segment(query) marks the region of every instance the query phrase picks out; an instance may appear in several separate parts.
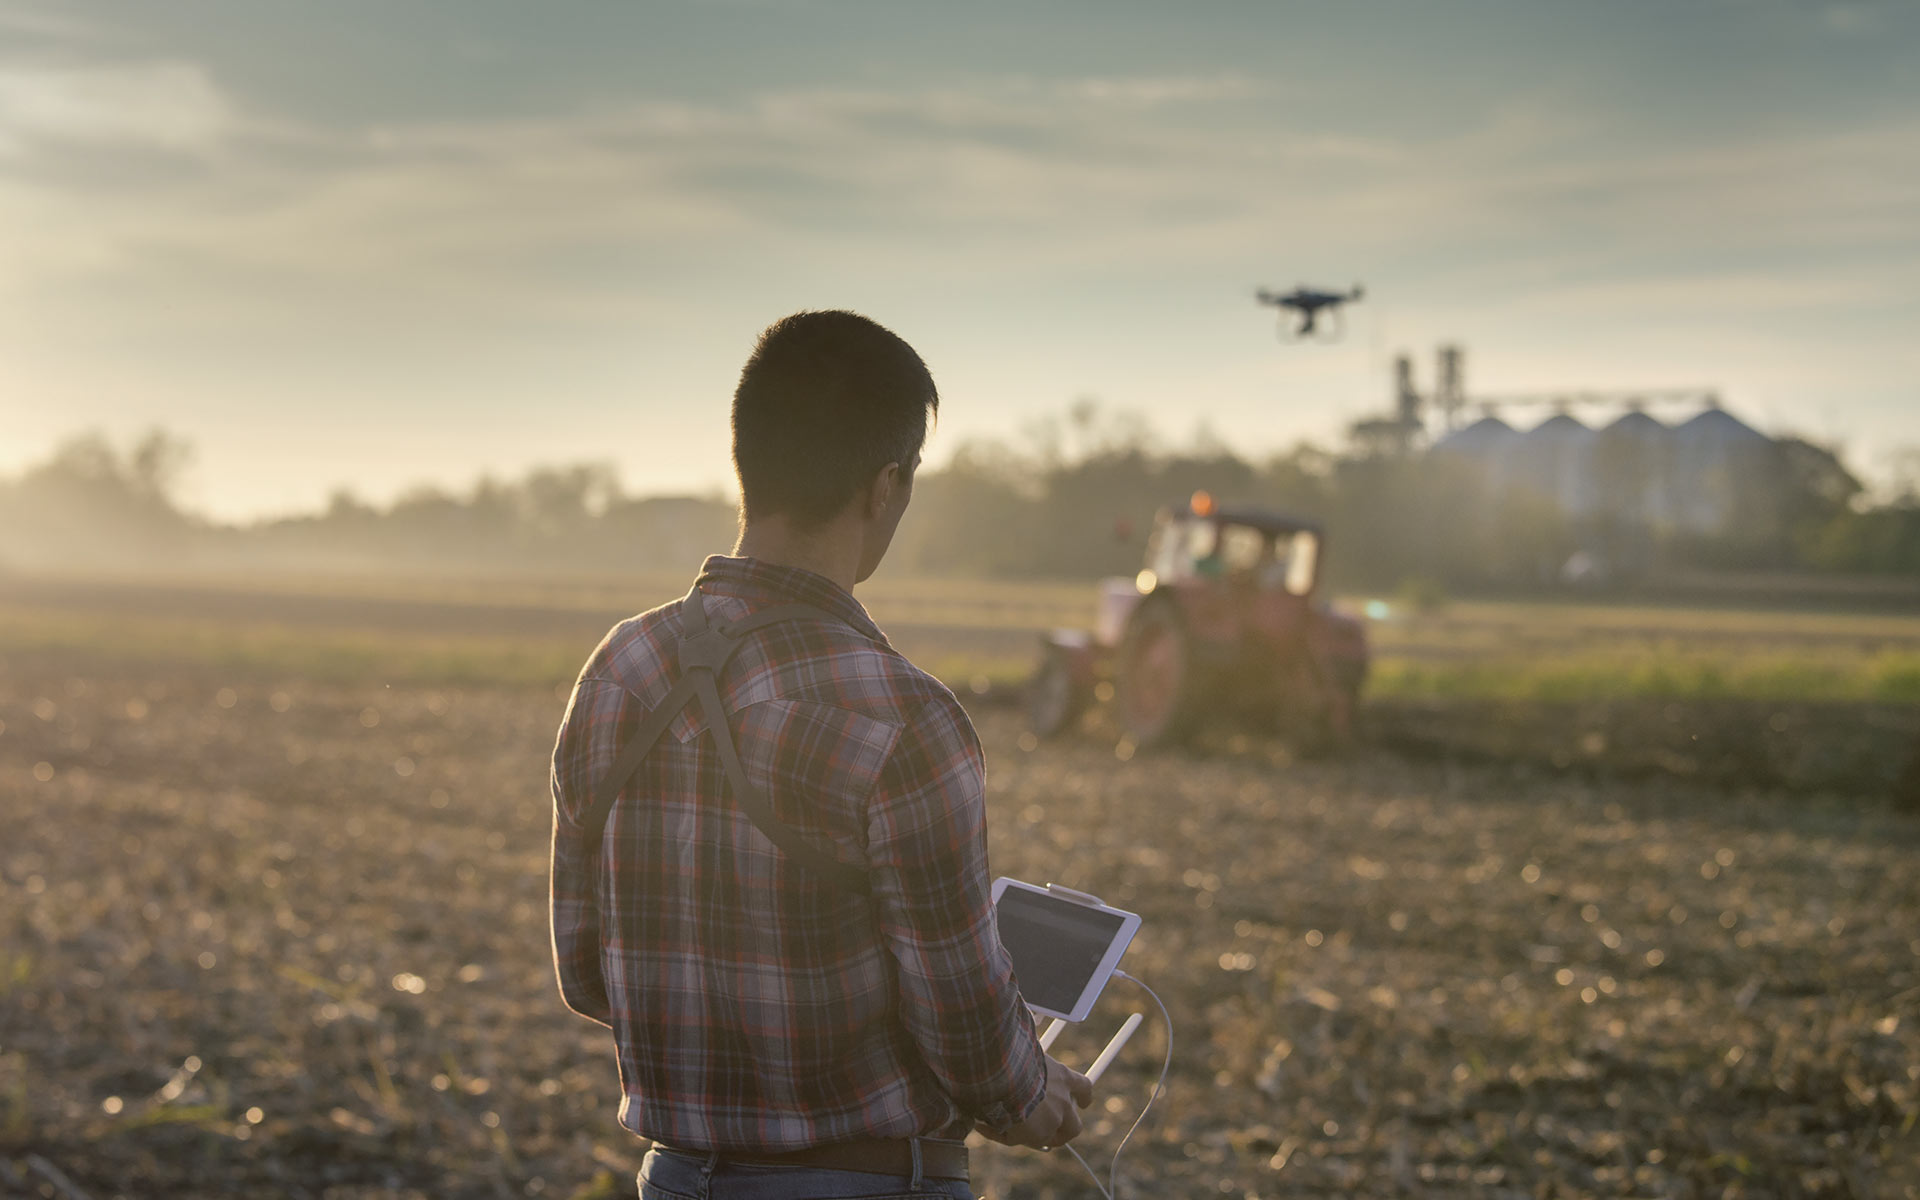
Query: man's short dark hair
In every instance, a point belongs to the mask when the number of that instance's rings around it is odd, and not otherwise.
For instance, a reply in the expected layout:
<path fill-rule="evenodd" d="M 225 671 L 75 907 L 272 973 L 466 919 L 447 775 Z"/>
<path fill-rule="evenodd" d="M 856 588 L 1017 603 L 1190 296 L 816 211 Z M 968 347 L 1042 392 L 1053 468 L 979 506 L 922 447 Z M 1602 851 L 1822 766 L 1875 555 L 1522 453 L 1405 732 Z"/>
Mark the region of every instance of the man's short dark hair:
<path fill-rule="evenodd" d="M 733 449 L 744 514 L 749 520 L 782 513 L 804 526 L 816 526 L 834 517 L 890 462 L 910 472 L 924 443 L 929 415 L 938 413 L 938 391 L 922 359 L 904 340 L 866 317 L 847 311 L 798 312 L 765 329 L 742 371 L 732 408 Z"/>

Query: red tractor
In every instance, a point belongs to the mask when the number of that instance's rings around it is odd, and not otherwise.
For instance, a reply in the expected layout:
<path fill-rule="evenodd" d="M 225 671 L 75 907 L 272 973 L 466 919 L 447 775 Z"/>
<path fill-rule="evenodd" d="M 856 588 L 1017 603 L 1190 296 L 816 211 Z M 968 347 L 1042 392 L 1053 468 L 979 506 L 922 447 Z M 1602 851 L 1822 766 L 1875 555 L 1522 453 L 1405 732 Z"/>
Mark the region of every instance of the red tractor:
<path fill-rule="evenodd" d="M 1102 581 L 1095 630 L 1058 630 L 1044 636 L 1043 660 L 1029 687 L 1029 716 L 1034 733 L 1046 737 L 1069 728 L 1095 699 L 1111 699 L 1122 733 L 1138 747 L 1171 743 L 1192 735 L 1209 718 L 1233 714 L 1263 718 L 1290 739 L 1315 746 L 1348 740 L 1370 657 L 1361 622 L 1332 612 L 1317 596 L 1324 534 L 1315 523 L 1267 510 L 1220 508 L 1202 491 L 1186 505 L 1159 514 L 1138 577 Z"/>

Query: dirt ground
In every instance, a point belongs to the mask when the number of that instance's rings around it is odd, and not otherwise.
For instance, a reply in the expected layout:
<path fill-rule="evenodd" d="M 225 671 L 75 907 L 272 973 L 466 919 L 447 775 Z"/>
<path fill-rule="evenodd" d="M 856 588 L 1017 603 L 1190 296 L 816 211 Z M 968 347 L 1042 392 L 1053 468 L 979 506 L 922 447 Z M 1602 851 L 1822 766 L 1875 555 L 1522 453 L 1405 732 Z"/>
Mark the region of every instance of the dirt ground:
<path fill-rule="evenodd" d="M 1092 890 L 1145 917 L 1126 966 L 1159 989 L 1176 1026 L 1170 1086 L 1122 1160 L 1122 1195 L 1920 1196 L 1920 822 L 1874 801 L 1367 755 L 1346 762 L 1298 764 L 1258 739 L 1126 760 L 1097 738 L 1025 749 L 1017 716 L 984 710 L 996 870 Z M 14 653 L 0 670 L 0 1196 L 575 1197 L 628 1194 L 644 1148 L 615 1124 L 616 1082 L 606 1032 L 564 1011 L 553 988 L 545 928 L 548 750 L 563 700 L 550 690 L 350 687 L 173 667 L 104 669 L 79 655 Z M 1150 1004 L 1117 981 L 1086 1028 L 1062 1038 L 1061 1057 L 1084 1063 L 1126 1012 L 1144 1007 L 1149 1024 L 1105 1082 L 1081 1149 L 1101 1167 L 1157 1076 L 1166 1041 Z M 991 1197 L 1095 1195 L 1071 1159 L 987 1147 L 976 1158 L 975 1189 Z"/>

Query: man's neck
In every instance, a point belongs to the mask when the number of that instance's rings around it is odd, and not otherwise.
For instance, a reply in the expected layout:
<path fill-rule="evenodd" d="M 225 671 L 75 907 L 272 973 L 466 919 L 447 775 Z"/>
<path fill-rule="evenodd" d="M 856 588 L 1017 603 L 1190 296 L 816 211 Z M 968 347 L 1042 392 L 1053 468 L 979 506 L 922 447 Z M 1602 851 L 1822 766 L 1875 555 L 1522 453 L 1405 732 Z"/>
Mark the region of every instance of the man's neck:
<path fill-rule="evenodd" d="M 835 521 L 813 529 L 800 530 L 784 515 L 775 515 L 745 524 L 734 551 L 735 556 L 749 557 L 761 562 L 802 569 L 827 578 L 850 593 L 857 582 L 862 550 L 859 530 L 842 521 Z"/>

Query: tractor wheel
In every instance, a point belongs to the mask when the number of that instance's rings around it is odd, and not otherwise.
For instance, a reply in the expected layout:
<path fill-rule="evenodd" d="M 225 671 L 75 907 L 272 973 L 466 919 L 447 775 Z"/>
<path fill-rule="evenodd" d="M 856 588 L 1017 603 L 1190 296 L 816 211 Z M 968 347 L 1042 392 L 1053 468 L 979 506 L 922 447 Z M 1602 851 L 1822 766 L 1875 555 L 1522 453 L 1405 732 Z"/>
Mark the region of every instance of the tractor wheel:
<path fill-rule="evenodd" d="M 1309 663 L 1295 673 L 1289 699 L 1283 702 L 1278 712 L 1278 733 L 1300 757 L 1315 759 L 1344 756 L 1355 748 L 1361 680 L 1344 672 L 1330 673 Z"/>
<path fill-rule="evenodd" d="M 1340 752 L 1351 751 L 1358 743 L 1358 720 L 1360 701 L 1360 684 L 1356 681 L 1343 680 L 1329 699 L 1323 718 L 1323 722 L 1330 743 Z"/>
<path fill-rule="evenodd" d="M 1026 700 L 1030 730 L 1039 738 L 1050 738 L 1070 728 L 1092 700 L 1090 691 L 1076 679 L 1072 663 L 1065 652 L 1050 646 L 1027 686 Z"/>
<path fill-rule="evenodd" d="M 1329 697 L 1319 711 L 1311 715 L 1292 731 L 1283 735 L 1297 756 L 1309 760 L 1341 759 L 1356 749 L 1354 718 L 1358 698 L 1350 693 L 1342 692 Z"/>
<path fill-rule="evenodd" d="M 1120 645 L 1116 663 L 1116 717 L 1123 731 L 1136 746 L 1147 747 L 1179 742 L 1192 730 L 1197 702 L 1193 641 L 1177 608 L 1171 602 L 1147 600 L 1133 612 Z"/>

